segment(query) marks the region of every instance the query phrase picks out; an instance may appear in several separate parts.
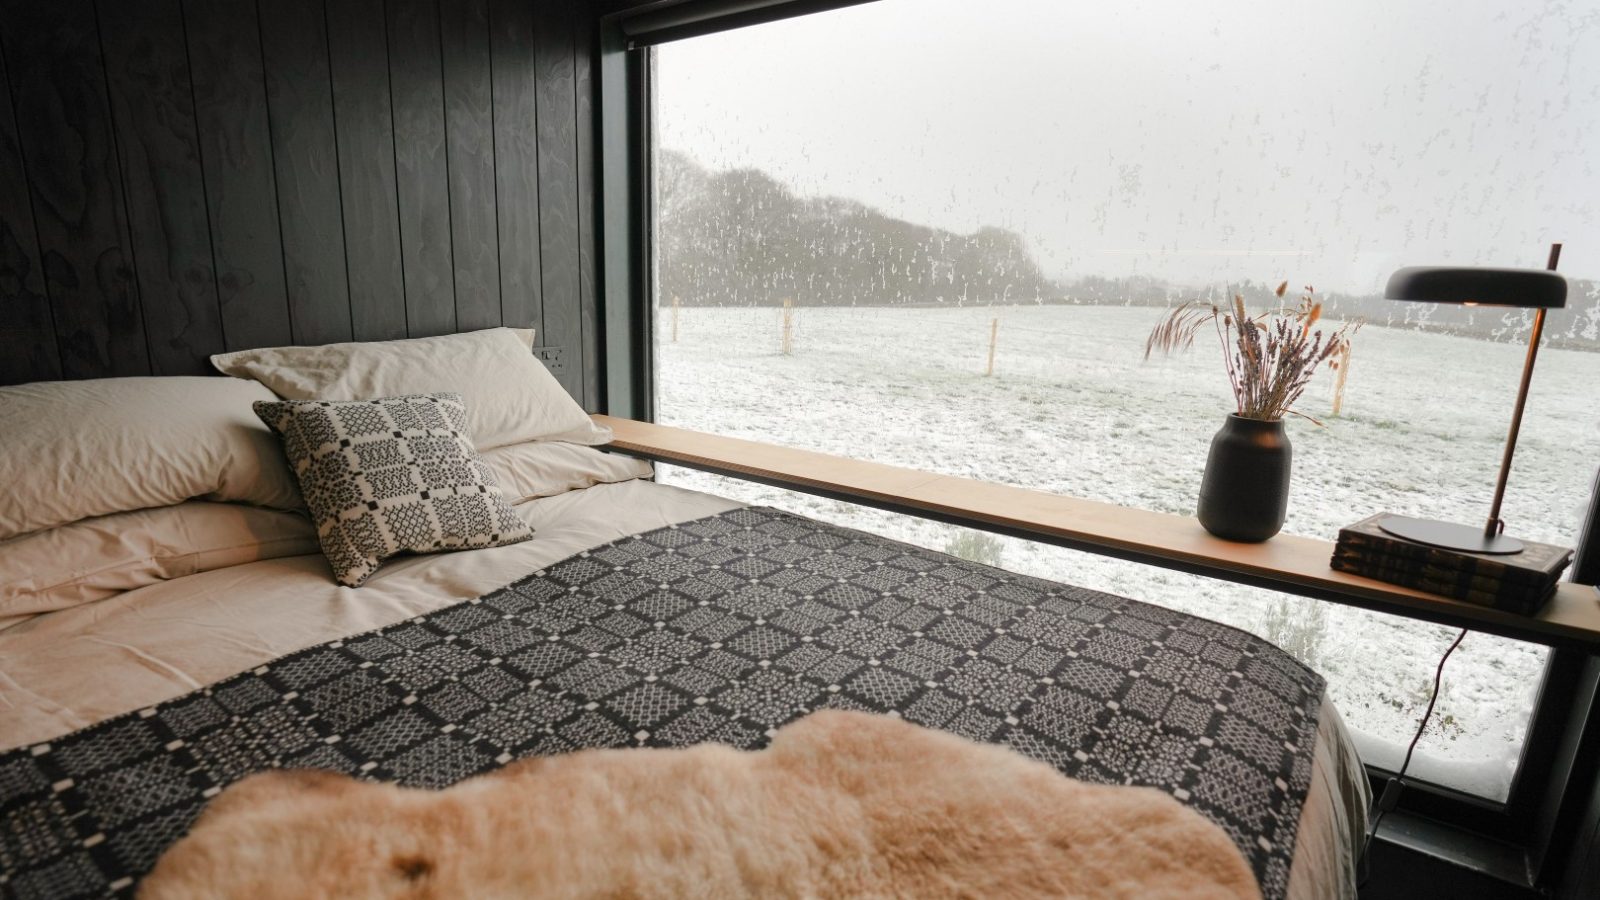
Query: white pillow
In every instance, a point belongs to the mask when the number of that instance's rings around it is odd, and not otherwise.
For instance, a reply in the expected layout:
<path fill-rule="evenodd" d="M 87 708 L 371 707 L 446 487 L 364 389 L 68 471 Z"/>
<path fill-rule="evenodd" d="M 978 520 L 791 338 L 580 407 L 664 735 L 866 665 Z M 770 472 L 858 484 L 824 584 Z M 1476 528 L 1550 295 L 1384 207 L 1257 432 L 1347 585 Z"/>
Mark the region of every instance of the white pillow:
<path fill-rule="evenodd" d="M 300 508 L 300 495 L 277 438 L 252 414 L 252 402 L 276 399 L 261 385 L 234 379 L 200 376 L 168 376 L 46 382 L 0 388 L 0 540 L 100 515 L 170 505 L 194 498 L 241 502 L 282 509 Z"/>
<path fill-rule="evenodd" d="M 651 476 L 653 469 L 648 462 L 622 455 L 601 452 L 590 447 L 555 441 L 541 441 L 517 444 L 482 452 L 481 458 L 494 474 L 508 501 L 514 504 L 602 484 L 622 482 Z"/>
<path fill-rule="evenodd" d="M 408 340 L 255 349 L 211 356 L 212 364 L 224 373 L 259 382 L 285 400 L 359 400 L 448 392 L 461 394 L 468 410 L 468 425 L 474 446 L 480 451 L 530 440 L 559 440 L 590 445 L 609 443 L 610 431 L 598 427 L 529 350 L 525 342 L 510 328 L 497 328 L 474 332 Z"/>
<path fill-rule="evenodd" d="M 0 629 L 12 620 L 104 599 L 139 587 L 200 572 L 267 559 L 320 552 L 315 528 L 304 513 L 272 510 L 240 504 L 191 501 L 176 505 L 97 517 L 0 542 Z"/>

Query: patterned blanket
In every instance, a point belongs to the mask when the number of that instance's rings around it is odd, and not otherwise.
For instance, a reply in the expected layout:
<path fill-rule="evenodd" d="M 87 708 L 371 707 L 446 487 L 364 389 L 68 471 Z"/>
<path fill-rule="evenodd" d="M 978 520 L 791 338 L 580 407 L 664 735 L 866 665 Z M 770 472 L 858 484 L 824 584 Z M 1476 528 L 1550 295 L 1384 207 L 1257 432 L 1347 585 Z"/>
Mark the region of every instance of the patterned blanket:
<path fill-rule="evenodd" d="M 519 758 L 593 747 L 680 746 L 715 740 L 747 749 L 762 746 L 775 728 L 823 706 L 890 712 L 920 724 L 1012 747 L 1085 781 L 1150 785 L 1166 790 L 1220 825 L 1240 847 L 1268 897 L 1283 897 L 1311 769 L 1324 681 L 1274 646 L 1235 629 L 1147 604 L 1005 572 L 771 509 L 745 508 L 627 538 L 576 555 L 491 594 L 382 629 L 300 651 L 177 699 L 106 721 L 58 739 L 0 754 L 0 895 L 54 898 L 127 893 L 221 789 L 250 773 L 274 767 L 314 767 L 414 786 L 444 786 Z"/>

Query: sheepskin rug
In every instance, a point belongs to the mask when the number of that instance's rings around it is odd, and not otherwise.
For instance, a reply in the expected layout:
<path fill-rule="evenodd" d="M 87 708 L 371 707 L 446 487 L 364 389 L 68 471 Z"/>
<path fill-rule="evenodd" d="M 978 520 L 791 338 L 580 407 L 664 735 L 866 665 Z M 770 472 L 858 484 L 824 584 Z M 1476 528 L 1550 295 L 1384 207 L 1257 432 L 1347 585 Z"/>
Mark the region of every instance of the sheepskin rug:
<path fill-rule="evenodd" d="M 823 710 L 779 730 L 767 749 L 749 753 L 714 744 L 684 749 L 596 750 L 522 761 L 440 791 L 404 789 L 311 770 L 257 774 L 227 789 L 210 804 L 191 833 L 168 851 L 141 886 L 141 898 L 327 898 L 1036 897 L 1239 898 L 1260 896 L 1253 875 L 1229 838 L 1214 824 L 1156 789 L 1085 784 L 1000 746 L 979 744 L 879 715 Z"/>

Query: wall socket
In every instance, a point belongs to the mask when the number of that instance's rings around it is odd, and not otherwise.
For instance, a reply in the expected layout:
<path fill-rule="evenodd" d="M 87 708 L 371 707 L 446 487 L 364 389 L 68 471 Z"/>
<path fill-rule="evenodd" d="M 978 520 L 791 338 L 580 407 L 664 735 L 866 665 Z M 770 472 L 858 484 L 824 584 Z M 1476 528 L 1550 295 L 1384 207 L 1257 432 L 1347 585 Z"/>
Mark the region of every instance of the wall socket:
<path fill-rule="evenodd" d="M 535 346 L 532 350 L 533 355 L 540 360 L 550 372 L 558 378 L 567 372 L 565 348 L 552 346 Z"/>

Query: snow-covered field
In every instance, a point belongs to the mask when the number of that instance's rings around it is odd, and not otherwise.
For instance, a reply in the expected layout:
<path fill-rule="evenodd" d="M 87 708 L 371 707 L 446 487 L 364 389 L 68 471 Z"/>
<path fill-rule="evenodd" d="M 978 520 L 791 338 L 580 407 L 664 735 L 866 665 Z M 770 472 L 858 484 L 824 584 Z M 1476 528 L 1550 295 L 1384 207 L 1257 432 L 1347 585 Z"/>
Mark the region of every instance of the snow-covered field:
<path fill-rule="evenodd" d="M 664 310 L 658 354 L 659 419 L 665 423 L 1174 513 L 1190 514 L 1210 438 L 1231 406 L 1216 344 L 1204 334 L 1188 356 L 1142 362 L 1142 342 L 1161 310 L 1117 307 L 1020 307 L 987 309 L 801 309 L 794 312 L 792 355 L 780 353 L 780 310 L 683 308 L 675 343 Z M 1324 372 L 1299 405 L 1328 426 L 1291 420 L 1295 472 L 1286 531 L 1332 539 L 1340 526 L 1382 510 L 1477 524 L 1486 514 L 1524 347 L 1370 326 L 1356 335 L 1341 417 L 1329 419 L 1334 379 Z M 1369 761 L 1396 766 L 1427 699 L 1437 658 L 1455 634 L 1449 629 L 1014 539 L 978 537 L 955 527 L 664 466 L 663 480 L 786 509 L 1039 575 L 1157 603 L 1235 625 L 1278 642 L 1326 675 L 1336 702 Z M 1416 775 L 1494 798 L 1506 794 L 1546 656 L 1543 648 L 1473 633 L 1450 660 L 1437 716 L 1412 765 Z M 1547 350 L 1542 353 L 1505 508 L 1508 532 L 1571 546 L 1600 449 L 1599 354 Z M 991 317 L 1001 319 L 994 377 L 983 377 Z"/>

